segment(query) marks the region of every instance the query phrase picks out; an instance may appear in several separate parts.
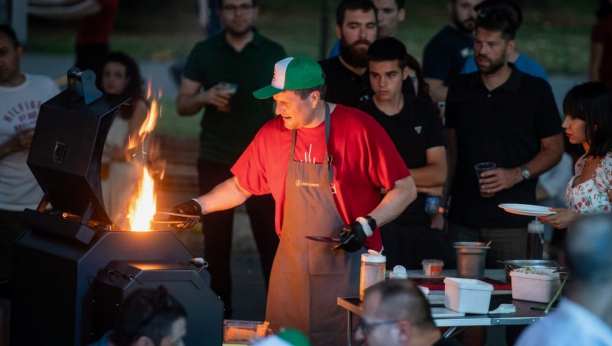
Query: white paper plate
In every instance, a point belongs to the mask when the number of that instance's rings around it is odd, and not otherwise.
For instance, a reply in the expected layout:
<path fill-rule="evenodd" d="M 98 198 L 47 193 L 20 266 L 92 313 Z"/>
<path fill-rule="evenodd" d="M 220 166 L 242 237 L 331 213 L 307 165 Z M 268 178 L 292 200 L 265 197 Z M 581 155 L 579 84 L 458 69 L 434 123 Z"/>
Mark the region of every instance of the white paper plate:
<path fill-rule="evenodd" d="M 553 211 L 550 211 L 548 207 L 535 205 L 523 204 L 501 204 L 498 206 L 506 211 L 506 212 L 520 215 L 533 216 L 545 216 L 555 214 L 557 213 Z"/>

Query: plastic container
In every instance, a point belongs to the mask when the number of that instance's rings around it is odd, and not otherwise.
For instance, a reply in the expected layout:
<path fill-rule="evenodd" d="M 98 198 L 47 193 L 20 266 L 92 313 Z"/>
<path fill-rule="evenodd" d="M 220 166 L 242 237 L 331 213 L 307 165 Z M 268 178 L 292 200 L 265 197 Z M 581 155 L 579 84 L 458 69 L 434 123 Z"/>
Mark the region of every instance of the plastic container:
<path fill-rule="evenodd" d="M 544 240 L 543 236 L 545 227 L 543 223 L 537 218 L 528 224 L 528 231 L 527 254 L 527 259 L 537 259 L 541 260 L 543 257 L 543 252 Z"/>
<path fill-rule="evenodd" d="M 400 265 L 396 265 L 391 273 L 389 273 L 389 278 L 392 279 L 406 279 L 407 277 L 407 273 L 406 268 Z"/>
<path fill-rule="evenodd" d="M 441 260 L 435 259 L 424 259 L 422 262 L 424 275 L 431 276 L 441 276 L 444 264 L 445 263 Z"/>
<path fill-rule="evenodd" d="M 381 255 L 369 253 L 365 253 L 361 255 L 361 260 L 360 283 L 359 292 L 360 300 L 364 301 L 363 300 L 364 296 L 364 291 L 369 287 L 385 279 L 386 257 Z"/>
<path fill-rule="evenodd" d="M 263 338 L 271 334 L 271 330 L 269 327 L 269 322 L 248 321 L 240 320 L 224 320 L 223 333 L 223 343 L 231 343 L 246 344 L 256 336 L 258 336 Z"/>
<path fill-rule="evenodd" d="M 560 285 L 560 278 L 559 273 L 553 273 L 554 269 L 526 267 L 527 268 L 520 268 L 510 272 L 512 287 L 512 299 L 523 300 L 544 303 L 548 303 L 556 293 Z"/>
<path fill-rule="evenodd" d="M 493 289 L 492 285 L 479 280 L 459 278 L 444 278 L 445 288 L 445 307 L 458 312 L 482 314 L 488 314 L 491 296 Z"/>

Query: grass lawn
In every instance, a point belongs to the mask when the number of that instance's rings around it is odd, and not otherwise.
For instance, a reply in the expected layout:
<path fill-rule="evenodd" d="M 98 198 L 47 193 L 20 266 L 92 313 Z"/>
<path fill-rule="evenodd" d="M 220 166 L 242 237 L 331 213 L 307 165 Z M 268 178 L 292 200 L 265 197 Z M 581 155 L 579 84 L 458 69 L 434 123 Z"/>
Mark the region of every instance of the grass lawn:
<path fill-rule="evenodd" d="M 541 63 L 549 73 L 585 74 L 587 69 L 590 30 L 595 21 L 594 13 L 596 1 L 550 0 L 537 0 L 524 3 L 524 24 L 517 36 L 517 47 Z M 166 1 L 162 0 L 133 0 L 122 2 L 111 42 L 113 49 L 122 50 L 139 59 L 178 59 L 186 56 L 195 43 L 205 37 L 197 23 L 195 1 L 191 0 Z M 320 33 L 320 1 L 274 0 L 259 0 L 261 10 L 257 25 L 261 33 L 283 44 L 289 55 L 303 55 L 319 58 Z M 448 20 L 446 9 L 447 0 L 430 0 L 419 2 L 407 2 L 407 20 L 400 25 L 397 35 L 406 45 L 411 54 L 420 59 L 425 44 Z M 28 46 L 29 51 L 65 54 L 73 54 L 73 45 L 78 21 L 61 22 L 31 19 Z M 335 5 L 340 1 L 334 0 L 329 16 L 330 28 L 328 34 L 330 47 L 335 41 L 334 22 Z M 539 7 L 534 7 L 535 1 Z"/>
<path fill-rule="evenodd" d="M 524 0 L 524 23 L 517 35 L 517 48 L 541 63 L 549 74 L 586 74 L 590 47 L 590 32 L 595 20 L 596 1 L 554 0 Z M 131 0 L 121 2 L 115 29 L 111 37 L 112 49 L 122 50 L 140 60 L 178 60 L 186 56 L 197 41 L 204 39 L 202 30 L 197 23 L 195 0 Z M 283 44 L 289 55 L 304 55 L 318 59 L 321 32 L 320 23 L 320 1 L 274 0 L 258 0 L 261 8 L 257 26 L 261 33 Z M 407 1 L 407 19 L 399 26 L 397 37 L 405 43 L 410 53 L 419 59 L 428 40 L 448 22 L 446 7 L 448 0 L 428 0 L 419 2 Z M 29 27 L 28 51 L 61 54 L 73 54 L 73 47 L 78 21 L 61 22 L 36 19 L 31 19 Z M 200 131 L 199 122 L 202 114 L 191 117 L 180 117 L 176 114 L 174 101 L 163 100 L 163 114 L 156 129 L 159 133 L 197 135 Z M 340 0 L 333 0 L 329 17 L 328 43 L 330 47 L 336 40 L 334 28 L 335 7 Z"/>
<path fill-rule="evenodd" d="M 160 105 L 162 108 L 162 114 L 157 123 L 155 131 L 157 133 L 167 135 L 176 135 L 197 137 L 200 132 L 200 121 L 202 117 L 202 113 L 201 112 L 196 115 L 188 117 L 184 117 L 180 116 L 176 113 L 175 102 L 171 100 L 161 100 Z"/>

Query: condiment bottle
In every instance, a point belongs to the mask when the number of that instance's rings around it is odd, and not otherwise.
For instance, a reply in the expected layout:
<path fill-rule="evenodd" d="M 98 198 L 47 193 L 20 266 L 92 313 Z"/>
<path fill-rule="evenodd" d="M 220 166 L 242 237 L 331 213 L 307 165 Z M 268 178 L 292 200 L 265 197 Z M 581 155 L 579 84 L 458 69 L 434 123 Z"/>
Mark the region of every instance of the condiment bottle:
<path fill-rule="evenodd" d="M 360 298 L 363 302 L 364 295 L 364 291 L 369 287 L 385 279 L 386 257 L 376 253 L 377 252 L 372 251 L 372 253 L 365 253 L 361 255 L 361 260 L 360 283 L 359 292 Z"/>

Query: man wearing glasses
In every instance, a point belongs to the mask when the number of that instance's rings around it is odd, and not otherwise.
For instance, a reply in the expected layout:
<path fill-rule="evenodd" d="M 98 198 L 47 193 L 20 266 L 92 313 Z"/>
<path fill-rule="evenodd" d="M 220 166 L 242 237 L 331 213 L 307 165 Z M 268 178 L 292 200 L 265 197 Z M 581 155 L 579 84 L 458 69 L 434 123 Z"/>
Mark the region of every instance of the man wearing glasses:
<path fill-rule="evenodd" d="M 358 343 L 368 346 L 460 346 L 461 344 L 451 339 L 445 339 L 441 337 L 441 332 L 435 325 L 431 315 L 429 304 L 421 291 L 413 282 L 406 280 L 388 280 L 379 283 L 367 289 L 363 304 L 363 310 L 355 336 Z"/>
<path fill-rule="evenodd" d="M 284 48 L 280 45 L 259 34 L 253 25 L 259 11 L 256 0 L 220 0 L 219 16 L 225 27 L 224 31 L 204 41 L 197 43 L 189 55 L 182 78 L 180 90 L 176 101 L 178 114 L 191 117 L 204 109 L 204 115 L 201 122 L 200 151 L 198 162 L 199 188 L 201 194 L 207 193 L 215 186 L 231 177 L 230 169 L 264 123 L 274 117 L 273 99 L 259 100 L 252 97 L 252 92 L 268 84 L 275 62 L 287 57 Z M 232 312 L 231 292 L 230 254 L 232 239 L 233 209 L 208 215 L 203 218 L 204 250 L 211 276 L 211 287 L 225 303 L 225 317 L 229 318 Z M 270 194 L 249 199 L 246 204 L 254 236 L 260 255 L 266 286 L 279 240 L 275 233 L 274 218 L 274 202 Z"/>

